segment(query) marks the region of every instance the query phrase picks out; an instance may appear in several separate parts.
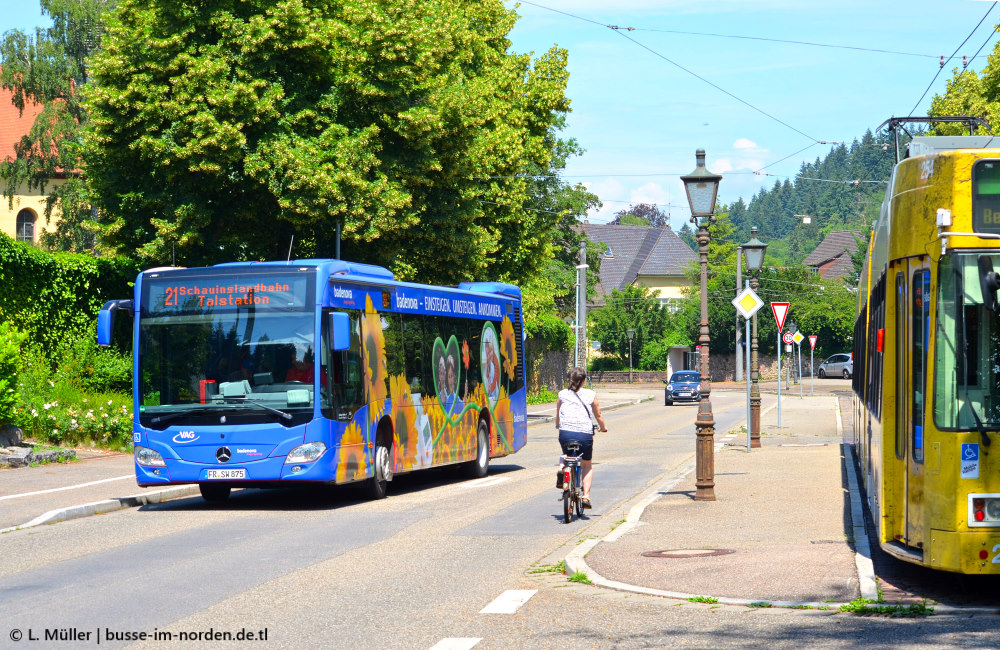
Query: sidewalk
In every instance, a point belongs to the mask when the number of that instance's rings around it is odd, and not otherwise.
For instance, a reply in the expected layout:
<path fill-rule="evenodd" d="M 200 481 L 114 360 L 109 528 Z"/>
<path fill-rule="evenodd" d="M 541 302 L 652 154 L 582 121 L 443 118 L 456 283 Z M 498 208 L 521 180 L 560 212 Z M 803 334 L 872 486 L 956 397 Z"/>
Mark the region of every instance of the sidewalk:
<path fill-rule="evenodd" d="M 852 452 L 841 444 L 843 436 L 837 396 L 823 395 L 801 398 L 796 394 L 782 400 L 782 428 L 777 428 L 777 410 L 773 408 L 761 414 L 762 448 L 747 453 L 744 439 L 716 439 L 715 466 L 715 502 L 694 501 L 695 485 L 694 460 L 678 474 L 665 479 L 629 512 L 625 522 L 604 538 L 583 543 L 566 558 L 567 573 L 584 572 L 596 585 L 679 598 L 712 597 L 722 603 L 747 604 L 764 602 L 779 606 L 827 608 L 862 596 L 876 596 L 857 487 L 853 483 L 853 458 L 845 465 L 843 454 Z M 854 546 L 855 524 L 859 525 L 857 554 Z"/>

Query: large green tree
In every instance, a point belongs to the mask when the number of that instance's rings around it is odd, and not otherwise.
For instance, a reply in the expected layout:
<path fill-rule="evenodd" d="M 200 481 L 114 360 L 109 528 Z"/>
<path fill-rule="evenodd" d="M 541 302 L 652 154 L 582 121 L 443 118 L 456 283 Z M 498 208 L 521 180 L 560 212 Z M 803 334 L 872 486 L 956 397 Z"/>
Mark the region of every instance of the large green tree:
<path fill-rule="evenodd" d="M 630 285 L 621 292 L 614 288 L 607 298 L 605 305 L 594 313 L 590 324 L 589 335 L 592 339 L 600 341 L 602 354 L 617 356 L 624 366 L 628 368 L 630 344 L 627 331 L 632 328 L 634 335 L 631 343 L 632 359 L 632 367 L 639 368 L 642 364 L 642 352 L 647 342 L 658 340 L 664 335 L 668 315 L 650 289 L 644 285 Z"/>
<path fill-rule="evenodd" d="M 990 126 L 988 133 L 995 134 L 1000 133 L 1000 42 L 987 58 L 987 62 L 980 72 L 970 69 L 953 68 L 953 77 L 947 82 L 945 94 L 934 95 L 928 115 L 933 116 L 948 116 L 965 115 L 985 118 Z M 961 123 L 932 123 L 936 135 L 955 135 L 968 134 L 968 130 Z"/>
<path fill-rule="evenodd" d="M 102 211 L 104 243 L 119 251 L 136 252 L 146 262 L 204 263 L 230 259 L 285 257 L 294 236 L 293 256 L 334 256 L 337 227 L 343 228 L 343 258 L 388 265 L 402 278 L 443 282 L 485 278 L 518 280 L 538 273 L 549 262 L 553 228 L 560 212 L 533 209 L 530 174 L 550 168 L 558 141 L 553 134 L 568 110 L 566 52 L 555 47 L 536 58 L 507 52 L 516 15 L 498 0 L 240 0 L 123 0 L 109 23 L 107 34 L 91 66 L 96 85 L 87 97 L 91 116 L 87 170 Z"/>
<path fill-rule="evenodd" d="M 80 99 L 89 81 L 87 59 L 99 47 L 107 14 L 116 4 L 115 0 L 41 0 L 42 14 L 52 17 L 52 26 L 29 35 L 17 29 L 6 32 L 0 42 L 0 85 L 11 92 L 13 104 L 23 113 L 26 108 L 37 106 L 42 107 L 29 133 L 15 145 L 16 158 L 0 165 L 0 183 L 5 198 L 12 204 L 14 196 L 25 189 L 47 193 L 46 220 L 57 217 L 55 232 L 42 234 L 42 243 L 61 250 L 82 250 L 93 246 L 93 232 L 83 226 L 91 216 L 91 205 L 85 178 L 80 175 L 82 131 L 88 115 Z M 60 177 L 66 180 L 61 183 L 52 182 Z"/>

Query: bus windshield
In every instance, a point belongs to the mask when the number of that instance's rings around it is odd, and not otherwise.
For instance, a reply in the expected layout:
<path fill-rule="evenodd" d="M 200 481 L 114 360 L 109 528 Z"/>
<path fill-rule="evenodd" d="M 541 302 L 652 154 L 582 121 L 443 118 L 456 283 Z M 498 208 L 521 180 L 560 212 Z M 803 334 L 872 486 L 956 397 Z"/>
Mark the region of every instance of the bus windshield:
<path fill-rule="evenodd" d="M 980 281 L 980 264 L 1000 270 L 1000 254 L 951 254 L 943 257 L 939 265 L 939 284 L 937 314 L 934 383 L 934 419 L 939 429 L 974 430 L 978 428 L 977 420 L 987 429 L 1000 429 L 1000 317 L 986 305 Z"/>
<path fill-rule="evenodd" d="M 141 320 L 139 330 L 139 382 L 138 391 L 140 422 L 145 426 L 160 429 L 173 425 L 276 422 L 290 426 L 308 421 L 313 413 L 316 351 L 315 313 L 306 300 L 313 284 L 308 274 L 282 275 L 255 273 L 242 276 L 195 276 L 161 282 L 153 277 L 143 285 Z"/>

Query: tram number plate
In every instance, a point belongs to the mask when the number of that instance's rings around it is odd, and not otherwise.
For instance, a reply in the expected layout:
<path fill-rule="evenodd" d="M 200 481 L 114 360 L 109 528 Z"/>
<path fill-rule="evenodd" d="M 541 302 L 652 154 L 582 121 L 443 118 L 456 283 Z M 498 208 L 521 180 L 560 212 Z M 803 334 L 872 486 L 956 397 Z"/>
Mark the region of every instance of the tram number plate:
<path fill-rule="evenodd" d="M 241 468 L 242 469 L 212 469 L 206 470 L 206 479 L 222 479 L 226 480 L 237 479 L 245 479 L 246 475 L 246 470 Z"/>
<path fill-rule="evenodd" d="M 996 564 L 1000 564 L 1000 544 L 997 544 L 992 548 L 993 556 L 991 563 Z"/>

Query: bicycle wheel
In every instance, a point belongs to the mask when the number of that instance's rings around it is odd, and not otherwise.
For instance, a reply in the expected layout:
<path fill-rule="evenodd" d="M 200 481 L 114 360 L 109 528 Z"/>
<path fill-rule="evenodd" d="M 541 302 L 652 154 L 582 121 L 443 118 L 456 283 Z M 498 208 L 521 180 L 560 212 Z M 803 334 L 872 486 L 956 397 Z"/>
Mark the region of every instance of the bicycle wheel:
<path fill-rule="evenodd" d="M 576 515 L 579 519 L 583 514 L 583 502 L 582 489 L 580 477 L 580 471 L 578 467 L 574 477 L 574 502 Z"/>
<path fill-rule="evenodd" d="M 563 493 L 563 511 L 565 523 L 570 523 L 572 515 L 571 500 L 571 490 L 567 489 Z"/>

